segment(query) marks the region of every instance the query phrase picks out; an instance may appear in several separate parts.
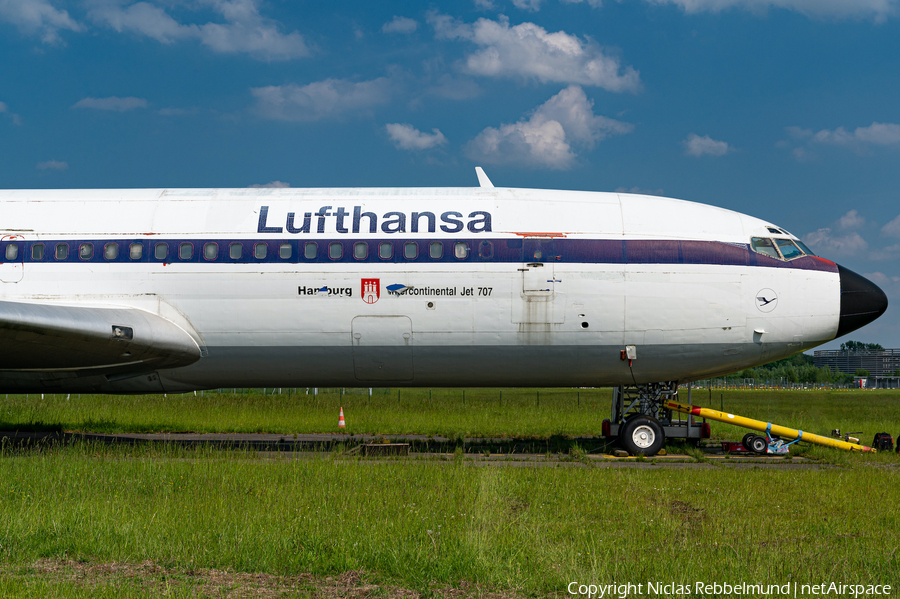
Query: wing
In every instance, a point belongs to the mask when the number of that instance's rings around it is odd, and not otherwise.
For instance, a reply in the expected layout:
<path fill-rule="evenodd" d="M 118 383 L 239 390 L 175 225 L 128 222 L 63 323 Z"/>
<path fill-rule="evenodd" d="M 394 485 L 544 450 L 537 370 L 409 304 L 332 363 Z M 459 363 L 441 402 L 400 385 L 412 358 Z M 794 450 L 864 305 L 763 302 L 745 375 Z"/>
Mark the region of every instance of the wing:
<path fill-rule="evenodd" d="M 39 303 L 0 301 L 0 370 L 35 370 L 40 371 L 132 367 L 136 370 L 168 368 L 190 365 L 201 358 L 201 350 L 191 335 L 170 321 L 155 314 L 134 308 L 121 307 L 69 306 Z"/>

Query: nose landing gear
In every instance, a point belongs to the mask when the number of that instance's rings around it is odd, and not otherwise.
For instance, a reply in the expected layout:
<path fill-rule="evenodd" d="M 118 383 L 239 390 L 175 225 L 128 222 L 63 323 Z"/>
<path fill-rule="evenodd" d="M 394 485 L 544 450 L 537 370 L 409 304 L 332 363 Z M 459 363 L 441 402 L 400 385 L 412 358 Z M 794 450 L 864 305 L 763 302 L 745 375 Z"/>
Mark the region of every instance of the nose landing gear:
<path fill-rule="evenodd" d="M 688 415 L 685 420 L 674 420 L 672 411 L 665 407 L 665 403 L 678 397 L 678 387 L 675 381 L 659 383 L 654 383 L 619 387 L 614 389 L 611 418 L 603 422 L 603 436 L 616 438 L 621 446 L 632 455 L 654 456 L 665 446 L 666 438 L 675 438 L 688 439 L 699 443 L 701 439 L 710 437 L 708 424 L 695 422 L 693 416 Z M 687 398 L 690 403 L 690 390 Z"/>

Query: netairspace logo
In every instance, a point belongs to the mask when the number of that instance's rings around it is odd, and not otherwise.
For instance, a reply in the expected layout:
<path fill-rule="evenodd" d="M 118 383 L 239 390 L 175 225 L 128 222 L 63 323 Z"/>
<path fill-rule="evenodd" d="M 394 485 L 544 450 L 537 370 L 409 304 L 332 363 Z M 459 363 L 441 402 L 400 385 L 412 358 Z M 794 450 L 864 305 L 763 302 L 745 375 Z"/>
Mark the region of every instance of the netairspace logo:
<path fill-rule="evenodd" d="M 567 586 L 567 590 L 570 595 L 592 599 L 602 599 L 609 598 L 626 599 L 632 596 L 640 597 L 653 596 L 695 596 L 700 597 L 708 595 L 723 596 L 743 596 L 758 597 L 762 596 L 781 597 L 828 596 L 855 598 L 865 596 L 877 596 L 890 595 L 893 589 L 892 585 L 850 584 L 839 582 L 812 584 L 787 583 L 782 585 L 773 584 L 719 583 L 693 582 L 693 585 L 673 582 L 651 581 L 644 583 L 615 583 L 602 585 L 581 583 L 574 581 Z"/>

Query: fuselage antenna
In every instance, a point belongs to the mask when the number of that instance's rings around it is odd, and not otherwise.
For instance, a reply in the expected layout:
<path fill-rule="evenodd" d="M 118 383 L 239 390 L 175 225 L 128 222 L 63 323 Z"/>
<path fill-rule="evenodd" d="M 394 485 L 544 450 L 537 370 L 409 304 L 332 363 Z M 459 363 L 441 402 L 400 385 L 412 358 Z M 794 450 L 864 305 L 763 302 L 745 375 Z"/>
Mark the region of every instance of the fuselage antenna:
<path fill-rule="evenodd" d="M 477 177 L 479 182 L 479 186 L 483 188 L 493 188 L 494 186 L 484 171 L 479 165 L 475 167 Z"/>

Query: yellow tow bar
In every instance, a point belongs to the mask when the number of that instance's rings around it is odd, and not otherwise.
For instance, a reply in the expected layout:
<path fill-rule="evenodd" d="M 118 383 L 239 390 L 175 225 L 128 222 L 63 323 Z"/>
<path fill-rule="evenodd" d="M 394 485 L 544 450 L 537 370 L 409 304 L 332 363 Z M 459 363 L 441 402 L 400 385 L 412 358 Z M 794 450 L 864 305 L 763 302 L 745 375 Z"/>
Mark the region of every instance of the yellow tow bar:
<path fill-rule="evenodd" d="M 711 409 L 679 403 L 674 401 L 666 401 L 665 407 L 674 411 L 742 427 L 766 433 L 770 435 L 792 440 L 794 439 L 825 446 L 852 451 L 875 452 L 873 448 L 836 439 L 797 430 Z"/>

